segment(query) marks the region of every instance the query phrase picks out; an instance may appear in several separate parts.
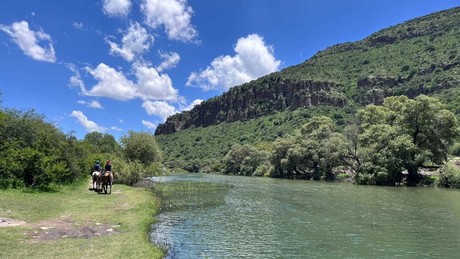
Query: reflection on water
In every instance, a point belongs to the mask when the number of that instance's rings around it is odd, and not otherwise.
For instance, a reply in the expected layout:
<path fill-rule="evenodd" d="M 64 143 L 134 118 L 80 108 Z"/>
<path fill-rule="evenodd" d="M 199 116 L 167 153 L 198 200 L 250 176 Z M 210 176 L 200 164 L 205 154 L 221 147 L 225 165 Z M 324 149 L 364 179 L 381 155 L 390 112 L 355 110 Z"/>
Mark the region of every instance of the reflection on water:
<path fill-rule="evenodd" d="M 232 184 L 233 188 L 221 189 L 221 193 L 197 193 L 193 200 L 215 199 L 215 195 L 221 195 L 219 203 L 212 206 L 191 206 L 181 210 L 174 210 L 161 213 L 151 235 L 153 241 L 160 244 L 167 244 L 170 250 L 169 258 L 313 258 L 317 257 L 358 258 L 394 257 L 411 258 L 450 258 L 460 255 L 460 192 L 433 188 L 419 188 L 358 186 L 350 184 L 260 178 L 207 175 L 187 175 L 155 178 L 155 181 L 174 181 L 183 180 Z"/>

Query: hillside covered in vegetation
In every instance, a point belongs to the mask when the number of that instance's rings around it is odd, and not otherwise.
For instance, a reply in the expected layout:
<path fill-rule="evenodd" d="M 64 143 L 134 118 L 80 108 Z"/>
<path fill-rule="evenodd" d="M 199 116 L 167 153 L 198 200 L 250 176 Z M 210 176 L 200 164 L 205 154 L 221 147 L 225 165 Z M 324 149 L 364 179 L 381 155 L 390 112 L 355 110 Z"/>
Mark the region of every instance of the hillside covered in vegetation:
<path fill-rule="evenodd" d="M 458 55 L 460 48 L 460 8 L 454 8 L 409 21 L 377 32 L 360 41 L 336 45 L 319 52 L 303 63 L 263 77 L 245 84 L 231 88 L 228 92 L 206 101 L 189 111 L 174 115 L 157 128 L 155 135 L 164 153 L 166 166 L 184 168 L 191 172 L 222 172 L 241 174 L 228 168 L 228 162 L 235 153 L 253 154 L 249 157 L 266 157 L 258 161 L 251 161 L 260 166 L 265 161 L 264 169 L 254 167 L 246 172 L 250 175 L 265 175 L 292 178 L 312 177 L 315 167 L 325 163 L 324 157 L 311 164 L 298 171 L 275 163 L 276 149 L 281 147 L 284 140 L 290 143 L 289 152 L 299 151 L 297 142 L 292 140 L 308 133 L 300 130 L 307 124 L 323 115 L 332 119 L 331 123 L 339 127 L 335 131 L 341 135 L 338 145 L 350 146 L 354 140 L 348 134 L 350 129 L 360 124 L 354 136 L 364 137 L 369 125 L 360 125 L 364 120 L 357 117 L 358 112 L 363 113 L 366 109 L 378 112 L 373 116 L 383 116 L 372 104 L 382 105 L 386 97 L 403 95 L 412 98 L 422 95 L 432 96 L 437 99 L 426 99 L 436 103 L 437 109 L 447 109 L 459 118 L 460 112 L 460 59 Z M 400 174 L 404 169 L 401 163 L 398 168 L 389 169 L 379 162 L 368 160 L 360 170 L 373 179 L 379 172 L 389 176 L 388 170 L 396 172 L 397 178 L 382 181 L 393 184 L 403 178 Z M 451 139 L 439 145 L 431 158 L 425 157 L 422 162 L 411 161 L 417 168 L 429 165 L 442 164 L 456 134 L 455 130 L 449 134 Z M 385 125 L 370 128 L 385 131 L 387 126 L 400 127 L 405 124 L 400 119 L 397 126 L 390 114 L 386 121 L 375 123 Z M 359 149 L 361 158 L 376 159 L 383 156 L 383 150 L 376 148 L 370 156 L 369 150 Z M 412 156 L 423 150 L 414 151 L 418 141 L 415 137 L 410 142 L 405 135 L 403 143 L 413 147 Z M 394 128 L 386 136 L 401 137 L 406 131 Z M 286 153 L 278 157 L 280 163 L 288 163 L 290 154 Z M 405 99 L 404 104 L 415 112 L 418 108 Z M 302 160 L 293 160 L 291 166 L 295 166 L 307 162 Z M 359 145 L 374 145 L 368 138 L 366 144 L 361 139 Z M 378 136 L 373 136 L 375 141 L 384 141 Z M 449 119 L 454 129 L 457 123 Z M 347 164 L 343 160 L 334 166 Z M 322 178 L 326 178 L 326 172 L 322 172 Z M 369 183 L 375 180 L 362 180 Z M 391 110 L 398 107 L 387 107 Z"/>
<path fill-rule="evenodd" d="M 377 32 L 360 41 L 335 45 L 320 52 L 301 64 L 287 68 L 242 85 L 234 87 L 224 94 L 208 100 L 191 110 L 169 117 L 166 122 L 157 128 L 155 135 L 168 134 L 187 128 L 214 125 L 225 122 L 243 121 L 268 115 L 278 111 L 292 110 L 322 106 L 340 107 L 371 104 L 381 104 L 386 96 L 401 95 L 414 97 L 420 94 L 434 95 L 448 101 L 451 110 L 460 115 L 460 108 L 454 105 L 459 102 L 460 64 L 460 8 L 454 8 L 409 21 Z"/>

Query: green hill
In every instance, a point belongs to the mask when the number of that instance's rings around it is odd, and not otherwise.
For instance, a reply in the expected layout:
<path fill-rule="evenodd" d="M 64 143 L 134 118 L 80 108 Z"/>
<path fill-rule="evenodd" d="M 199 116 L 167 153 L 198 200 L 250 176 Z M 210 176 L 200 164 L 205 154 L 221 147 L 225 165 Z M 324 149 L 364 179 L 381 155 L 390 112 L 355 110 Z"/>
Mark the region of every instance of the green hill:
<path fill-rule="evenodd" d="M 412 97 L 423 94 L 439 97 L 455 114 L 460 115 L 460 34 L 460 8 L 454 8 L 408 21 L 377 32 L 360 41 L 336 45 L 319 52 L 304 63 L 287 68 L 242 85 L 231 88 L 228 92 L 206 101 L 189 111 L 171 116 L 156 130 L 157 140 L 164 150 L 166 159 L 173 165 L 186 166 L 207 166 L 207 160 L 215 161 L 223 157 L 233 143 L 250 143 L 254 144 L 272 141 L 282 135 L 290 134 L 314 114 L 324 114 L 332 117 L 340 124 L 345 123 L 358 107 L 372 103 L 380 104 L 386 96 L 401 95 Z"/>

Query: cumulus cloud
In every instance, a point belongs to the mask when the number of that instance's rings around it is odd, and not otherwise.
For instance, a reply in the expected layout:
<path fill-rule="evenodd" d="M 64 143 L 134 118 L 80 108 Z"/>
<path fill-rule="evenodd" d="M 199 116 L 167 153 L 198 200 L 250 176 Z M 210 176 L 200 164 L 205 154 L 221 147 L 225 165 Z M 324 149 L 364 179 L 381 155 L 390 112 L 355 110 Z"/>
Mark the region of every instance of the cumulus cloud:
<path fill-rule="evenodd" d="M 109 40 L 107 40 L 111 48 L 109 53 L 113 54 L 118 55 L 130 62 L 133 61 L 136 56 L 140 55 L 146 51 L 148 51 L 152 44 L 154 39 L 138 22 L 131 24 L 127 31 L 124 34 L 122 39 L 121 46 Z"/>
<path fill-rule="evenodd" d="M 103 3 L 103 9 L 104 13 L 110 16 L 127 16 L 131 8 L 131 1 L 129 0 L 104 0 Z"/>
<path fill-rule="evenodd" d="M 155 102 L 149 101 L 145 101 L 142 106 L 149 115 L 155 115 L 161 117 L 164 121 L 169 116 L 174 114 L 178 112 L 178 110 L 173 106 L 163 101 L 153 101 Z"/>
<path fill-rule="evenodd" d="M 86 106 L 92 108 L 98 109 L 102 109 L 103 107 L 99 102 L 95 100 L 88 102 L 83 100 L 79 100 L 78 103 Z"/>
<path fill-rule="evenodd" d="M 192 109 L 197 105 L 202 104 L 200 103 L 204 101 L 200 99 L 195 99 L 193 102 L 181 110 L 183 111 L 187 111 Z"/>
<path fill-rule="evenodd" d="M 155 129 L 158 125 L 155 123 L 150 121 L 142 120 L 142 124 L 149 129 Z"/>
<path fill-rule="evenodd" d="M 74 72 L 74 74 L 70 79 L 71 85 L 80 86 L 82 94 L 89 96 L 105 97 L 117 100 L 125 101 L 139 98 L 143 100 L 152 100 L 175 101 L 178 99 L 178 90 L 173 87 L 172 81 L 167 74 L 159 74 L 154 68 L 138 62 L 133 64 L 133 72 L 138 82 L 134 82 L 125 77 L 124 73 L 102 63 L 95 68 L 86 67 L 85 70 L 95 78 L 99 82 L 88 91 L 84 86 L 78 72 Z"/>
<path fill-rule="evenodd" d="M 81 111 L 77 111 L 73 110 L 70 116 L 75 117 L 80 124 L 85 128 L 87 132 L 98 132 L 102 133 L 106 131 L 108 129 L 106 128 L 98 125 L 94 122 L 89 120 L 88 119 Z"/>
<path fill-rule="evenodd" d="M 10 26 L 2 25 L 0 23 L 0 30 L 8 34 L 24 53 L 35 60 L 49 62 L 53 63 L 56 62 L 55 51 L 53 46 L 51 37 L 42 30 L 37 31 L 33 31 L 29 29 L 29 24 L 25 21 L 23 21 L 14 23 Z M 46 46 L 41 46 L 40 43 L 41 43 Z"/>
<path fill-rule="evenodd" d="M 156 70 L 160 72 L 166 69 L 175 68 L 180 61 L 180 57 L 178 53 L 174 52 L 159 52 L 160 57 L 164 60 L 162 62 L 158 67 L 157 65 Z"/>
<path fill-rule="evenodd" d="M 273 47 L 265 44 L 262 37 L 256 34 L 251 34 L 246 37 L 239 38 L 234 49 L 236 53 L 234 56 L 222 56 L 215 58 L 207 68 L 199 72 L 195 72 L 191 73 L 187 81 L 186 85 L 199 87 L 206 91 L 220 89 L 227 90 L 231 87 L 242 84 L 259 77 L 278 70 L 281 62 L 274 57 Z"/>
<path fill-rule="evenodd" d="M 163 27 L 170 40 L 179 40 L 185 42 L 193 41 L 197 37 L 198 33 L 191 23 L 191 18 L 193 14 L 193 9 L 187 4 L 187 0 L 142 0 L 141 6 L 141 10 L 145 17 L 146 24 L 155 29 Z"/>
<path fill-rule="evenodd" d="M 85 90 L 84 94 L 91 96 L 101 96 L 122 101 L 126 100 L 130 100 L 136 98 L 138 94 L 136 90 L 136 86 L 130 80 L 126 79 L 123 73 L 116 70 L 102 63 L 100 63 L 95 70 L 88 67 L 86 69 L 95 79 L 99 81 L 91 90 L 87 91 Z"/>
<path fill-rule="evenodd" d="M 142 64 L 138 63 L 133 66 L 137 80 L 138 80 L 137 85 L 138 94 L 139 98 L 146 100 L 162 100 L 173 101 L 177 100 L 178 92 L 173 86 L 170 77 L 166 74 L 159 74 L 153 67 L 149 67 Z"/>

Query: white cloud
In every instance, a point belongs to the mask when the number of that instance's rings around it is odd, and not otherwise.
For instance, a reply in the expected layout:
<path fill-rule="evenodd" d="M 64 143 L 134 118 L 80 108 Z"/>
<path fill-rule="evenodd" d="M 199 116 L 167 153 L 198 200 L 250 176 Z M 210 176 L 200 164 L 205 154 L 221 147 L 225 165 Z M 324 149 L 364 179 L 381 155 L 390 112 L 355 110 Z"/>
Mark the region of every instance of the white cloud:
<path fill-rule="evenodd" d="M 138 92 L 138 96 L 142 99 L 147 100 L 162 100 L 173 101 L 177 100 L 178 93 L 177 89 L 173 88 L 171 80 L 167 74 L 159 74 L 153 67 L 149 67 L 141 64 L 135 64 L 134 66 L 135 74 L 138 80 L 137 87 Z"/>
<path fill-rule="evenodd" d="M 87 95 L 87 92 L 83 81 L 81 77 L 81 75 L 75 65 L 68 63 L 70 64 L 66 64 L 67 68 L 73 72 L 73 75 L 69 78 L 70 86 L 74 87 L 78 87 L 83 94 Z"/>
<path fill-rule="evenodd" d="M 259 77 L 278 70 L 281 61 L 275 59 L 273 52 L 273 47 L 265 44 L 262 37 L 256 34 L 251 34 L 246 37 L 239 38 L 234 49 L 237 55 L 233 56 L 221 56 L 214 59 L 211 64 L 206 69 L 199 72 L 193 72 L 189 77 L 186 84 L 188 86 L 196 86 L 201 88 L 206 91 L 218 89 L 227 90 L 231 87 L 242 84 Z"/>
<path fill-rule="evenodd" d="M 183 111 L 187 111 L 192 109 L 197 105 L 202 104 L 200 103 L 204 101 L 200 99 L 195 99 L 191 104 L 181 110 Z"/>
<path fill-rule="evenodd" d="M 47 34 L 41 30 L 37 31 L 33 31 L 29 29 L 29 24 L 25 21 L 24 21 L 14 23 L 10 26 L 2 25 L 0 23 L 0 30 L 3 31 L 12 37 L 14 41 L 26 55 L 36 60 L 54 63 L 56 60 L 55 53 L 51 37 Z M 43 47 L 39 45 L 42 41 L 45 46 Z"/>
<path fill-rule="evenodd" d="M 127 16 L 131 8 L 131 1 L 129 0 L 104 0 L 103 3 L 103 12 L 110 16 Z"/>
<path fill-rule="evenodd" d="M 73 110 L 70 116 L 75 117 L 80 124 L 89 132 L 100 132 L 102 133 L 106 131 L 107 129 L 98 125 L 94 122 L 89 120 L 88 119 L 81 111 L 77 111 Z"/>
<path fill-rule="evenodd" d="M 142 124 L 149 129 L 154 129 L 158 126 L 157 124 L 150 121 L 142 120 Z"/>
<path fill-rule="evenodd" d="M 161 117 L 164 121 L 169 116 L 174 114 L 178 112 L 177 109 L 166 102 L 162 101 L 153 101 L 155 102 L 149 101 L 145 101 L 142 106 L 146 111 L 149 115 L 155 115 Z"/>
<path fill-rule="evenodd" d="M 83 23 L 81 22 L 74 22 L 72 25 L 73 27 L 80 30 L 83 29 Z"/>
<path fill-rule="evenodd" d="M 145 28 L 144 28 L 136 22 L 130 25 L 130 26 L 123 36 L 121 46 L 109 40 L 107 40 L 111 48 L 109 53 L 119 55 L 127 61 L 131 62 L 136 56 L 140 55 L 149 49 L 154 40 L 154 38 L 150 35 L 148 33 Z"/>
<path fill-rule="evenodd" d="M 178 40 L 186 42 L 192 41 L 196 38 L 198 34 L 195 28 L 191 24 L 191 17 L 193 14 L 193 9 L 187 4 L 187 0 L 142 0 L 141 9 L 146 18 L 146 24 L 155 29 L 163 26 L 170 40 Z"/>
<path fill-rule="evenodd" d="M 133 99 L 137 97 L 136 86 L 132 82 L 125 78 L 124 74 L 102 63 L 100 63 L 95 70 L 88 67 L 86 69 L 95 79 L 99 81 L 92 89 L 86 92 L 86 95 L 93 96 L 101 96 L 113 99 L 120 100 L 129 100 Z"/>
<path fill-rule="evenodd" d="M 97 109 L 101 109 L 103 108 L 101 104 L 97 101 L 95 100 L 88 102 L 83 100 L 79 100 L 78 103 L 84 105 L 88 107 Z"/>
<path fill-rule="evenodd" d="M 133 71 L 137 81 L 136 83 L 126 78 L 123 72 L 114 69 L 102 63 L 100 64 L 94 69 L 88 67 L 84 68 L 99 82 L 88 91 L 84 87 L 80 78 L 75 74 L 70 79 L 72 84 L 82 87 L 81 91 L 84 95 L 91 96 L 105 97 L 123 101 L 139 98 L 143 100 L 153 100 L 176 101 L 178 98 L 178 90 L 173 87 L 172 81 L 167 74 L 159 74 L 154 68 L 138 62 L 133 64 Z"/>
<path fill-rule="evenodd" d="M 166 69 L 173 68 L 177 66 L 177 65 L 180 61 L 180 57 L 178 53 L 174 52 L 164 53 L 166 52 L 159 52 L 160 57 L 164 60 L 162 62 L 158 67 L 157 65 L 156 70 L 160 72 Z"/>
<path fill-rule="evenodd" d="M 124 130 L 120 128 L 115 126 L 112 126 L 111 129 L 112 130 L 120 132 Z"/>

